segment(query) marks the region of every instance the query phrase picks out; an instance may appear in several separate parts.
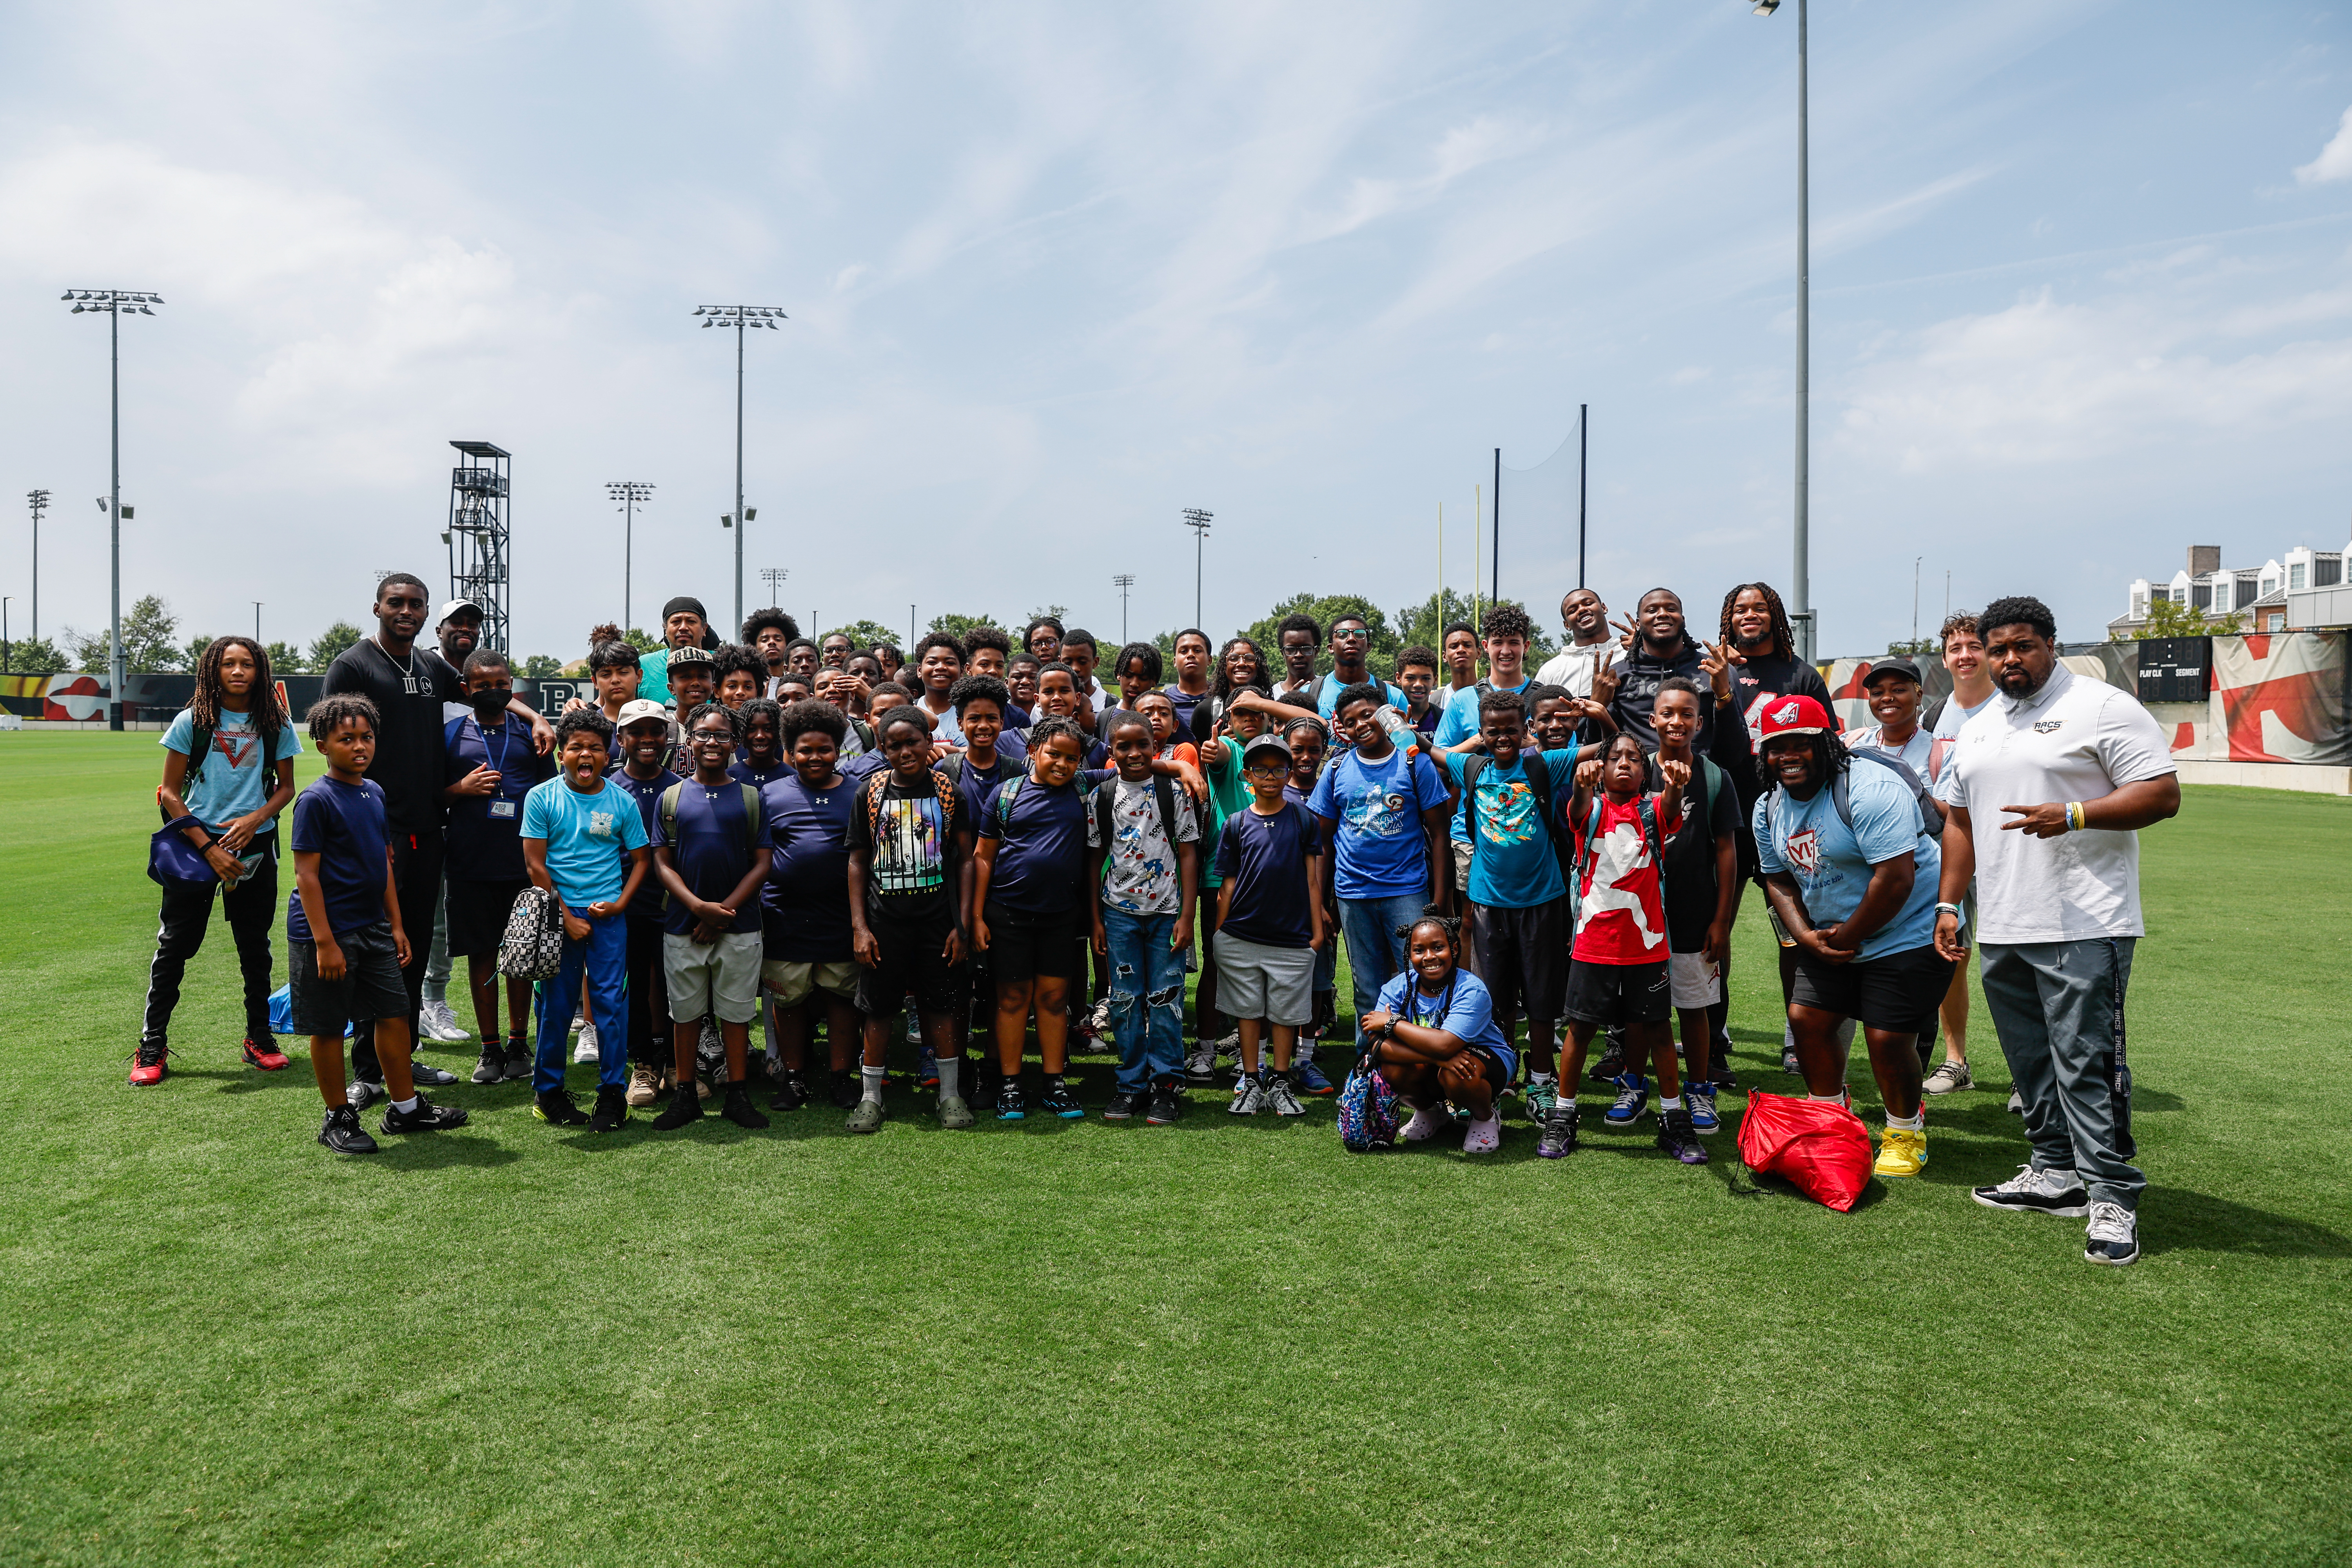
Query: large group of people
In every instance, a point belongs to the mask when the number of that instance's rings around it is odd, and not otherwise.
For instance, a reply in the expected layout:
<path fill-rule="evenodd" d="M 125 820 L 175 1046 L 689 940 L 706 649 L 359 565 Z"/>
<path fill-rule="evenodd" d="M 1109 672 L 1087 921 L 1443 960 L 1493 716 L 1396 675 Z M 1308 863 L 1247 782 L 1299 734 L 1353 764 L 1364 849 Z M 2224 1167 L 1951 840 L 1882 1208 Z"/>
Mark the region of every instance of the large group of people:
<path fill-rule="evenodd" d="M 1948 617 L 1939 637 L 1951 693 L 1930 705 L 1919 664 L 1895 656 L 1864 672 L 1873 725 L 1846 731 L 1769 585 L 1737 585 L 1703 637 L 1672 589 L 1653 588 L 1620 620 L 1585 586 L 1560 601 L 1561 651 L 1531 672 L 1532 620 L 1507 602 L 1373 670 L 1366 620 L 1288 616 L 1267 647 L 1192 628 L 1103 658 L 1091 635 L 1052 617 L 890 645 L 808 635 L 782 609 L 759 610 L 726 642 L 695 598 L 669 600 L 655 652 L 594 627 L 584 694 L 544 713 L 520 697 L 507 654 L 479 645 L 480 607 L 444 603 L 426 640 L 427 585 L 396 572 L 378 584 L 374 633 L 335 660 L 303 725 L 327 772 L 296 794 L 297 724 L 276 703 L 266 651 L 233 636 L 205 651 L 192 704 L 166 731 L 160 804 L 216 879 L 167 882 L 133 1085 L 164 1079 L 172 1014 L 218 893 L 239 954 L 251 1066 L 284 1068 L 269 1022 L 280 816 L 291 805 L 287 1033 L 308 1037 L 330 1150 L 372 1152 L 359 1111 L 382 1098 L 386 1135 L 459 1127 L 468 1112 L 424 1092 L 458 1079 L 415 1053 L 420 1038 L 477 1047 L 474 1084 L 528 1083 L 537 1119 L 607 1133 L 644 1109 L 664 1133 L 714 1113 L 750 1129 L 787 1114 L 829 1100 L 856 1134 L 886 1125 L 894 1047 L 939 1126 L 1089 1114 L 1068 1059 L 1092 1041 L 1116 1049 L 1105 1120 L 1173 1122 L 1193 1091 L 1228 1088 L 1231 1114 L 1297 1116 L 1349 1074 L 1377 1075 L 1412 1109 L 1401 1139 L 1494 1151 L 1514 1100 L 1547 1159 L 1578 1149 L 1586 1084 L 1600 1083 L 1609 1126 L 1649 1122 L 1672 1161 L 1705 1164 L 1731 1078 L 1727 981 L 1741 898 L 1755 886 L 1777 944 L 1783 1068 L 1812 1100 L 1851 1107 L 1847 1060 L 1858 1028 L 1885 1114 L 1876 1173 L 1908 1178 L 1928 1163 L 1927 1103 L 1971 1089 L 1963 961 L 1973 944 L 2032 1155 L 2017 1177 L 1973 1194 L 1993 1207 L 2086 1217 L 2086 1258 L 2126 1264 L 2138 1256 L 2123 1006 L 2139 914 L 2136 830 L 2179 809 L 2165 740 L 2132 697 L 2063 668 L 2050 611 L 2028 596 Z M 508 973 L 543 913 L 562 925 L 551 976 Z M 575 1062 L 596 1072 L 586 1108 L 566 1088 Z M 449 1003 L 461 959 L 471 1031 Z M 1343 1015 L 1336 993 L 1342 944 L 1353 991 Z"/>

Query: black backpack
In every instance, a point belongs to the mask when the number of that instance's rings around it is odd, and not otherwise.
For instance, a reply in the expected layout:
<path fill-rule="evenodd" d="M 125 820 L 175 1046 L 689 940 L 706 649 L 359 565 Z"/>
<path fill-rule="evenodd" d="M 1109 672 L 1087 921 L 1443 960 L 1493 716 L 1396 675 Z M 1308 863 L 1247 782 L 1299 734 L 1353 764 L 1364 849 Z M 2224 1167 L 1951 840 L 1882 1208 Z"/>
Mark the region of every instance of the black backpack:
<path fill-rule="evenodd" d="M 1947 817 L 1942 806 L 1933 799 L 1927 785 L 1907 764 L 1895 756 L 1872 749 L 1856 749 L 1847 754 L 1853 760 L 1867 760 L 1893 772 L 1910 790 L 1919 815 L 1918 836 L 1939 839 Z M 1849 772 L 1841 772 L 1833 777 L 1831 786 L 1832 802 L 1841 822 L 1851 832 L 1854 824 L 1850 798 Z M 1777 802 L 1784 792 L 1776 783 L 1767 798 L 1768 832 L 1777 835 Z"/>
<path fill-rule="evenodd" d="M 1095 790 L 1092 804 L 1101 849 L 1107 856 L 1114 841 L 1112 818 L 1117 785 L 1120 781 L 1115 777 L 1102 782 Z M 1160 824 L 1172 852 L 1177 845 L 1176 810 L 1173 796 L 1173 785 L 1168 777 L 1155 773 L 1150 777 Z"/>

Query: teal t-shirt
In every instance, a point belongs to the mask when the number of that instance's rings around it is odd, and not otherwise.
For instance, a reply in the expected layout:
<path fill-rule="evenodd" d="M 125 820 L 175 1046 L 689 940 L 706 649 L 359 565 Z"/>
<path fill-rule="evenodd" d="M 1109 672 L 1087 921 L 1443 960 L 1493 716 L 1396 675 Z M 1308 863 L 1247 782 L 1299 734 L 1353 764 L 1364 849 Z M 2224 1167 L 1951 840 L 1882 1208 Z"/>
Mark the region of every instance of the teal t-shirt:
<path fill-rule="evenodd" d="M 1475 683 L 1445 698 L 1444 709 L 1430 744 L 1440 750 L 1459 744 L 1478 733 L 1481 694 Z M 1468 844 L 1465 815 L 1457 806 L 1449 832 L 1454 843 Z M 1534 682 L 1531 676 L 1510 687 L 1489 686 L 1489 689 L 1524 693 Z"/>
<path fill-rule="evenodd" d="M 1522 751 L 1515 766 L 1506 771 L 1488 761 L 1476 781 L 1475 809 L 1478 836 L 1465 893 L 1472 901 L 1491 908 L 1533 908 L 1562 897 L 1568 892 L 1546 826 L 1537 821 L 1537 799 L 1526 771 L 1538 753 Z M 1579 747 L 1573 742 L 1569 747 L 1538 754 L 1548 773 L 1555 812 L 1564 811 L 1571 797 Z M 1457 792 L 1461 792 L 1472 754 L 1446 754 L 1443 760 Z M 1568 832 L 1557 816 L 1549 826 L 1552 832 Z M 1472 815 L 1471 804 L 1465 801 L 1461 818 Z"/>
<path fill-rule="evenodd" d="M 266 748 L 249 715 L 223 711 L 194 784 L 181 792 L 189 812 L 208 826 L 218 827 L 259 809 L 271 793 L 277 762 L 297 756 L 303 750 L 292 721 L 281 721 L 274 744 Z M 184 710 L 174 718 L 161 739 L 162 746 L 188 756 L 194 739 L 192 715 Z M 276 831 L 274 820 L 258 826 L 256 836 Z M 190 772 L 196 772 L 197 760 L 191 756 Z"/>
<path fill-rule="evenodd" d="M 637 695 L 639 699 L 667 704 L 672 700 L 667 679 L 667 648 L 640 655 L 641 678 Z"/>
<path fill-rule="evenodd" d="M 547 867 L 558 895 L 567 906 L 576 908 L 617 897 L 625 882 L 627 852 L 649 846 L 644 819 L 632 795 L 605 778 L 595 794 L 579 792 L 561 777 L 534 785 L 524 800 L 521 837 L 545 839 Z"/>

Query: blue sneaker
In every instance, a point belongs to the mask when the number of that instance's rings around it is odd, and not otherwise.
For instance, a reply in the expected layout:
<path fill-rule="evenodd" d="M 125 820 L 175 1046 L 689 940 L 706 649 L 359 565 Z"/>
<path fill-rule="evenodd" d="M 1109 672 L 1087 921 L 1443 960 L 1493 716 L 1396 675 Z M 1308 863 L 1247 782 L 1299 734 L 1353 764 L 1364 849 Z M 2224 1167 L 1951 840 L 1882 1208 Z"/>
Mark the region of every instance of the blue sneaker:
<path fill-rule="evenodd" d="M 938 1088 L 939 1075 L 935 1054 L 929 1045 L 925 1045 L 919 1050 L 915 1078 L 919 1085 L 925 1088 Z"/>
<path fill-rule="evenodd" d="M 1648 1108 L 1648 1087 L 1645 1075 L 1626 1072 L 1613 1079 L 1620 1091 L 1615 1100 L 1604 1114 L 1605 1121 L 1613 1126 L 1628 1125 L 1639 1120 Z"/>
<path fill-rule="evenodd" d="M 1297 1063 L 1291 1075 L 1292 1084 L 1297 1093 L 1310 1097 L 1330 1096 L 1336 1092 L 1336 1086 L 1309 1060 L 1302 1060 Z"/>
<path fill-rule="evenodd" d="M 1717 1088 L 1712 1083 L 1685 1085 L 1685 1100 L 1696 1132 L 1704 1134 L 1717 1131 L 1720 1124 L 1717 1105 Z"/>
<path fill-rule="evenodd" d="M 1011 1077 L 1005 1077 L 1002 1080 L 996 1098 L 996 1114 L 999 1120 L 1025 1120 L 1025 1107 L 1024 1095 L 1017 1080 Z"/>

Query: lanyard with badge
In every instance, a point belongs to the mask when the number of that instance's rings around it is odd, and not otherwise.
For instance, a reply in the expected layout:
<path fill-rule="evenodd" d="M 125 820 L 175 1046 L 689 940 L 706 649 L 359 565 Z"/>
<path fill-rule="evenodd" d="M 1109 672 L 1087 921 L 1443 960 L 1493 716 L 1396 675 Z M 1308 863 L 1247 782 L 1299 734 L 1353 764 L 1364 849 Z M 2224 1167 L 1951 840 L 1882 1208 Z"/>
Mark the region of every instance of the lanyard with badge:
<path fill-rule="evenodd" d="M 486 731 L 478 718 L 469 716 L 467 721 L 472 723 L 487 765 L 499 774 L 499 794 L 488 801 L 488 816 L 495 819 L 511 819 L 517 816 L 517 801 L 506 794 L 508 774 L 504 764 L 511 746 L 512 733 L 511 725 L 502 725 L 500 748 L 496 757 L 491 756 Z"/>

